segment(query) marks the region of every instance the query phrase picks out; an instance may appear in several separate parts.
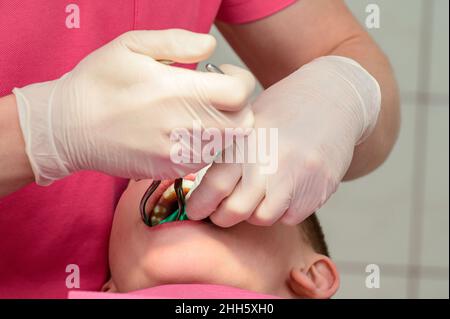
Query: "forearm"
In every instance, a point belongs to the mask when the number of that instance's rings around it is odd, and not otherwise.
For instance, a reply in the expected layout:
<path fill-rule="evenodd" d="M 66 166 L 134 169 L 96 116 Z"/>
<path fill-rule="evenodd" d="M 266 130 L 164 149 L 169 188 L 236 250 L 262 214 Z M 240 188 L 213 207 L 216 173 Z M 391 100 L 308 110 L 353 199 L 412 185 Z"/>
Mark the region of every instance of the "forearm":
<path fill-rule="evenodd" d="M 25 144 L 20 127 L 16 103 L 14 95 L 9 95 L 4 97 L 0 97 L 0 198 L 9 194 L 26 185 L 34 180 L 32 170 L 25 151 Z"/>
<path fill-rule="evenodd" d="M 368 138 L 362 143 L 355 147 L 352 162 L 343 180 L 350 180 L 367 174 L 382 164 L 385 160 L 394 146 L 398 133 L 400 124 L 399 97 L 397 86 L 390 64 L 387 58 L 369 36 L 362 34 L 362 35 L 351 38 L 341 43 L 337 48 L 330 52 L 330 55 L 338 55 L 348 57 L 360 63 L 377 81 L 380 87 L 381 93 L 381 107 L 376 126 Z"/>

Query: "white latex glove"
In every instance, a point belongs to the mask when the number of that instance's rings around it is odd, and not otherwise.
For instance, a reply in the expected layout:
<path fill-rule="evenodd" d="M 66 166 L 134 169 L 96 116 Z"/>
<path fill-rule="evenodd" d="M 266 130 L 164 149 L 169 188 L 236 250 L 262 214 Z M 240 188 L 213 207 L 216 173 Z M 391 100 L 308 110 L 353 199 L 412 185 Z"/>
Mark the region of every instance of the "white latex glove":
<path fill-rule="evenodd" d="M 247 70 L 227 65 L 221 67 L 225 75 L 190 70 L 163 64 L 155 60 L 169 60 L 182 63 L 193 63 L 206 59 L 215 48 L 215 40 L 212 36 L 176 29 L 157 31 L 132 31 L 124 34 L 84 58 L 74 69 L 57 80 L 30 85 L 13 91 L 17 99 L 20 122 L 26 144 L 26 149 L 37 184 L 46 185 L 73 172 L 81 170 L 95 170 L 118 176 L 130 178 L 153 178 L 158 179 L 179 177 L 202 168 L 207 163 L 177 164 L 170 162 L 170 152 L 173 144 L 170 140 L 171 131 L 176 128 L 192 128 L 194 120 L 201 121 L 202 127 L 226 128 L 253 127 L 253 114 L 247 106 L 247 98 L 254 89 L 254 78 Z"/>
<path fill-rule="evenodd" d="M 278 128 L 278 168 L 274 174 L 262 174 L 260 168 L 261 164 L 224 164 L 214 163 L 208 170 L 188 200 L 186 210 L 190 219 L 201 219 L 209 216 L 212 221 L 220 226 L 227 227 L 245 220 L 256 225 L 270 225 L 279 220 L 287 224 L 296 224 L 301 222 L 322 205 L 338 187 L 351 162 L 355 145 L 361 142 L 370 134 L 376 123 L 381 101 L 380 89 L 376 80 L 356 62 L 347 58 L 335 56 L 328 56 L 314 60 L 266 90 L 258 97 L 253 106 L 256 128 Z"/>

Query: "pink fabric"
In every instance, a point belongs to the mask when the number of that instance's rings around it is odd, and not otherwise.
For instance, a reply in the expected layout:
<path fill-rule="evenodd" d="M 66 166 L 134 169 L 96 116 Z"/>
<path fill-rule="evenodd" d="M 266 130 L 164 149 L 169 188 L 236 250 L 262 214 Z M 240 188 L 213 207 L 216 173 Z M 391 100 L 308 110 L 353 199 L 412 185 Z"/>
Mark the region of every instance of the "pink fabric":
<path fill-rule="evenodd" d="M 254 292 L 226 286 L 199 284 L 176 284 L 174 285 L 164 285 L 126 293 L 113 293 L 97 292 L 73 290 L 68 293 L 68 298 L 71 299 L 275 299 L 279 299 L 279 297 Z"/>
<path fill-rule="evenodd" d="M 19 0 L 1 0 L 0 8 L 0 96 L 10 94 L 12 89 L 32 83 L 56 79 L 73 68 L 83 57 L 122 33 L 134 29 L 155 29 L 180 28 L 207 33 L 217 14 L 225 21 L 236 23 L 262 18 L 287 5 L 294 0 L 239 0 L 151 0 L 78 0 L 73 2 L 52 0 L 23 1 Z M 66 265 L 71 264 L 79 265 L 82 290 L 99 290 L 108 277 L 107 256 L 108 239 L 114 207 L 128 181 L 92 172 L 81 172 L 44 188 L 32 184 L 0 200 L 0 297 L 32 297 L 43 298 L 50 297 L 65 298 L 67 294 L 66 281 Z M 71 3 L 77 3 L 80 13 L 80 28 L 67 28 L 66 19 L 74 11 L 66 7 Z"/>
<path fill-rule="evenodd" d="M 224 22 L 236 24 L 249 22 L 257 20 L 277 12 L 295 2 L 297 0 L 229 0 L 223 2 L 216 18 Z"/>

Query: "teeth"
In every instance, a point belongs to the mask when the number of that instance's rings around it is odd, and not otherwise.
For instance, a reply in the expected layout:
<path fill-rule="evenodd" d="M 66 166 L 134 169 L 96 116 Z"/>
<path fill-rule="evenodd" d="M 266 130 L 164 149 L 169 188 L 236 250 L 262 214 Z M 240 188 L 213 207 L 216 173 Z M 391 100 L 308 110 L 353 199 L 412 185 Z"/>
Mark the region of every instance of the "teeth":
<path fill-rule="evenodd" d="M 152 216 L 151 219 L 151 223 L 152 225 L 156 225 L 160 223 L 162 220 L 163 219 L 159 218 Z"/>
<path fill-rule="evenodd" d="M 165 190 L 161 197 L 163 199 L 170 201 L 170 200 L 174 200 L 176 199 L 176 195 L 174 187 L 174 184 L 172 184 Z M 194 182 L 190 180 L 183 180 L 182 186 L 183 188 L 183 192 L 186 194 L 191 189 L 194 184 Z"/>
<path fill-rule="evenodd" d="M 167 208 L 161 205 L 157 204 L 154 208 L 153 210 L 154 216 L 156 216 L 164 214 L 167 212 Z"/>
<path fill-rule="evenodd" d="M 194 181 L 190 180 L 184 180 L 183 178 L 183 182 L 182 184 L 184 193 L 185 192 L 189 192 L 189 191 L 193 186 L 194 185 Z"/>
<path fill-rule="evenodd" d="M 160 222 L 168 216 L 174 211 L 173 208 L 175 203 L 177 199 L 176 194 L 174 187 L 174 183 L 165 190 L 161 196 L 153 209 L 151 213 L 151 221 L 152 225 L 158 224 Z M 192 187 L 195 182 L 188 180 L 184 180 L 182 185 L 184 194 L 187 194 Z"/>
<path fill-rule="evenodd" d="M 174 199 L 176 195 L 175 192 L 174 188 L 174 184 L 172 184 L 165 190 L 160 199 L 161 202 L 161 199 L 169 200 Z"/>

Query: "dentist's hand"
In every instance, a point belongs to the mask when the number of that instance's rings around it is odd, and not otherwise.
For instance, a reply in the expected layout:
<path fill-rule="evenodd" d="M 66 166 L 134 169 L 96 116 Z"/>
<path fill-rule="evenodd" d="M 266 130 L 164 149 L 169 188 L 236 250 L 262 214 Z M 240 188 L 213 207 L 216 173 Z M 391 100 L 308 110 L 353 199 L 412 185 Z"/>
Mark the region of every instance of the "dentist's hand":
<path fill-rule="evenodd" d="M 214 163 L 207 171 L 187 202 L 186 211 L 190 219 L 202 219 L 209 216 L 212 222 L 223 227 L 228 227 L 245 220 L 256 225 L 271 225 L 279 220 L 287 224 L 296 224 L 301 222 L 321 206 L 337 188 L 351 163 L 354 147 L 368 136 L 375 126 L 380 107 L 380 90 L 377 81 L 355 61 L 343 57 L 327 56 L 311 62 L 263 92 L 253 105 L 256 128 L 278 128 L 278 149 L 267 155 L 269 160 L 265 163 L 227 164 Z M 268 142 L 270 134 L 269 130 L 266 134 Z M 268 149 L 267 143 L 260 143 Z"/>
<path fill-rule="evenodd" d="M 26 151 L 38 184 L 45 185 L 79 170 L 95 170 L 126 178 L 176 178 L 200 169 L 206 163 L 184 164 L 173 163 L 170 158 L 172 143 L 169 138 L 174 128 L 192 128 L 194 121 L 200 121 L 203 128 L 208 127 L 219 128 L 223 134 L 225 128 L 253 127 L 253 114 L 246 106 L 248 97 L 254 89 L 254 79 L 248 71 L 232 66 L 223 66 L 224 75 L 189 70 L 162 64 L 156 60 L 169 60 L 182 63 L 195 63 L 207 58 L 214 51 L 215 41 L 212 36 L 174 29 L 159 31 L 132 31 L 124 34 L 87 56 L 70 72 L 56 80 L 14 89 L 17 100 L 20 122 L 26 145 Z"/>

